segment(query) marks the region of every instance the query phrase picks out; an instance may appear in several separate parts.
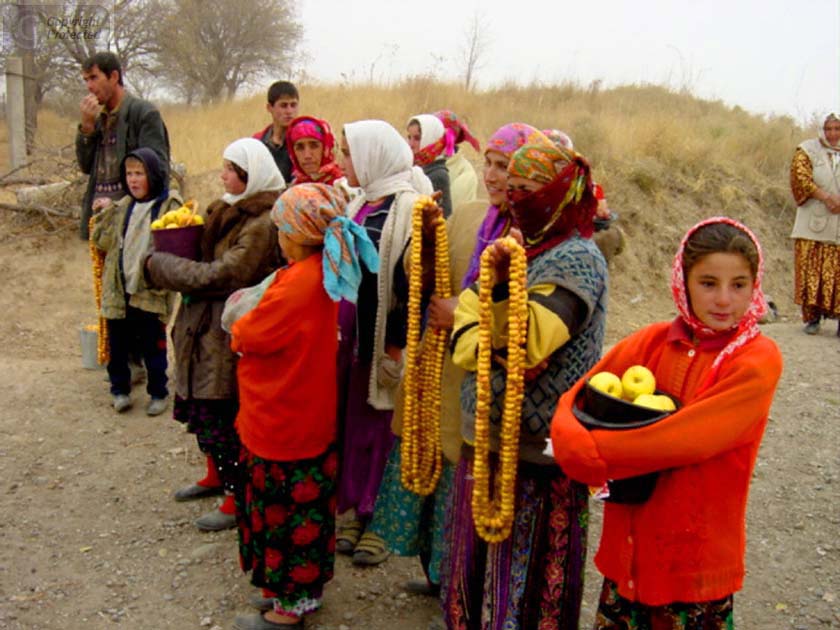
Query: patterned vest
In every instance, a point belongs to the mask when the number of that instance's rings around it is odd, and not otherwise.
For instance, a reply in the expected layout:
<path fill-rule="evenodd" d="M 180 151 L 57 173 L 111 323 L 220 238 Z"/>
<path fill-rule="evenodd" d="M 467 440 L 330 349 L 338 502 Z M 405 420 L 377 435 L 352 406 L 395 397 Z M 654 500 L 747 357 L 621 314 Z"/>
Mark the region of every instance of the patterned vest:
<path fill-rule="evenodd" d="M 607 302 L 607 263 L 592 239 L 573 237 L 528 261 L 527 285 L 552 284 L 565 288 L 580 298 L 587 305 L 587 316 L 578 333 L 549 357 L 547 366 L 534 380 L 526 381 L 522 409 L 522 421 L 520 435 L 520 459 L 540 464 L 553 464 L 554 460 L 542 454 L 549 434 L 550 425 L 559 397 L 587 372 L 600 359 L 604 339 Z M 490 415 L 491 448 L 496 449 L 505 390 L 506 372 L 494 363 L 490 378 L 492 391 Z M 469 443 L 473 443 L 475 434 L 476 372 L 468 372 L 461 389 L 462 434 Z"/>

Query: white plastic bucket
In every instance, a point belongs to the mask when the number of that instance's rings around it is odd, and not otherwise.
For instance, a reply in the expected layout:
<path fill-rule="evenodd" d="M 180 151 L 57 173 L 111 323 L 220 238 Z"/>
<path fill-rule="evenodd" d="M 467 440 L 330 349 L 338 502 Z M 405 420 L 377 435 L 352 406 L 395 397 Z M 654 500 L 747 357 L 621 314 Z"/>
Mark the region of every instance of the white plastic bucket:
<path fill-rule="evenodd" d="M 88 369 L 98 369 L 101 367 L 98 362 L 98 331 L 96 327 L 81 326 L 80 331 L 80 340 L 82 363 L 83 368 Z"/>

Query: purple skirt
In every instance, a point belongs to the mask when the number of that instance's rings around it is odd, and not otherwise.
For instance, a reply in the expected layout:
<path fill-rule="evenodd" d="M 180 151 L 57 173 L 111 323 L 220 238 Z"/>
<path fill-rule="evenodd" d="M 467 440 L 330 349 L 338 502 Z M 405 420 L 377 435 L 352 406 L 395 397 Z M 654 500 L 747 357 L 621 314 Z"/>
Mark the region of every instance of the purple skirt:
<path fill-rule="evenodd" d="M 394 441 L 390 426 L 393 412 L 374 409 L 367 402 L 371 363 L 361 363 L 356 356 L 355 331 L 355 306 L 343 301 L 340 306 L 339 317 L 341 332 L 338 361 L 339 395 L 338 421 L 341 446 L 341 465 L 338 490 L 338 513 L 354 509 L 358 518 L 367 519 L 372 516 L 385 465 Z"/>

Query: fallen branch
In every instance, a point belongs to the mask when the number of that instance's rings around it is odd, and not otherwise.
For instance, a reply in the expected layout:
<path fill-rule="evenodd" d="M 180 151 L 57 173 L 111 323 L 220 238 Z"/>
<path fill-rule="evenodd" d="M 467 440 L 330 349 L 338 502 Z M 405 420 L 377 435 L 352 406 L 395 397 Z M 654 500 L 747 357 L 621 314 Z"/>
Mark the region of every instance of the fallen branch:
<path fill-rule="evenodd" d="M 16 212 L 41 214 L 49 217 L 70 218 L 72 217 L 72 213 L 68 211 L 62 211 L 42 205 L 37 204 L 33 205 L 22 205 L 0 202 L 0 210 L 6 210 Z"/>
<path fill-rule="evenodd" d="M 48 179 L 41 177 L 13 177 L 0 180 L 0 185 L 4 186 L 23 185 L 43 185 L 51 183 Z"/>

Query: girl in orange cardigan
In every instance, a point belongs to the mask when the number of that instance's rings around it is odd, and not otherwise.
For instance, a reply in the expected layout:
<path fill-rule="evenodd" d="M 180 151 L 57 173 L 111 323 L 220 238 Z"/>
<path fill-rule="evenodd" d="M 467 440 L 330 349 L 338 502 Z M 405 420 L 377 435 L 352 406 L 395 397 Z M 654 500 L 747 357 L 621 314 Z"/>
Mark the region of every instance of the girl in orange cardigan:
<path fill-rule="evenodd" d="M 319 608 L 324 586 L 333 574 L 335 542 L 335 498 L 337 469 L 336 434 L 336 358 L 338 347 L 338 299 L 355 301 L 361 276 L 360 262 L 375 273 L 379 265 L 376 250 L 363 229 L 344 216 L 344 196 L 331 186 L 306 183 L 291 188 L 280 197 L 270 215 L 277 226 L 280 246 L 290 264 L 271 275 L 259 285 L 233 294 L 227 302 L 222 324 L 230 327 L 232 349 L 240 355 L 237 369 L 240 403 L 235 425 L 243 446 L 239 464 L 245 478 L 237 489 L 236 507 L 241 567 L 252 572 L 252 583 L 263 589 L 262 596 L 255 598 L 254 605 L 266 611 L 264 615 L 237 616 L 233 627 L 242 630 L 303 627 L 303 616 Z"/>
<path fill-rule="evenodd" d="M 593 485 L 659 471 L 657 482 L 651 498 L 641 504 L 606 503 L 600 547 L 594 562 L 605 577 L 595 626 L 596 630 L 641 629 L 720 630 L 732 628 L 733 593 L 741 588 L 744 576 L 745 516 L 749 483 L 783 362 L 775 342 L 761 335 L 757 323 L 766 308 L 761 283 L 763 262 L 759 243 L 748 228 L 728 218 L 716 217 L 697 224 L 687 232 L 675 257 L 671 288 L 680 315 L 673 321 L 653 324 L 622 340 L 560 399 L 551 427 L 552 444 L 557 461 L 571 478 Z M 587 431 L 575 418 L 571 408 L 586 380 L 599 371 L 610 371 L 619 375 L 636 363 L 650 367 L 657 380 L 657 388 L 681 401 L 683 407 L 659 422 L 635 429 Z"/>

